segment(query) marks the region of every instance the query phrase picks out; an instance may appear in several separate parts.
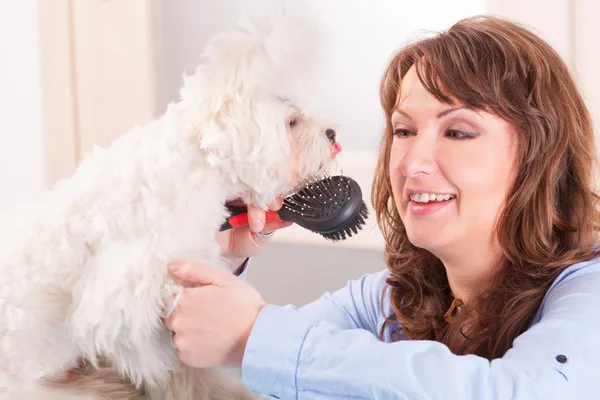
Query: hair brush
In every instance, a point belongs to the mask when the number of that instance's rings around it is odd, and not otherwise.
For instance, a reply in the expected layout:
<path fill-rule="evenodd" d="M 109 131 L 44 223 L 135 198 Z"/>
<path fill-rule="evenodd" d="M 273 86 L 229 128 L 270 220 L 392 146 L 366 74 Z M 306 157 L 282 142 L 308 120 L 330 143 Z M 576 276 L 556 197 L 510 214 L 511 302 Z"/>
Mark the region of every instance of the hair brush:
<path fill-rule="evenodd" d="M 368 216 L 368 209 L 362 198 L 362 191 L 357 182 L 348 177 L 338 175 L 336 176 L 329 176 L 319 180 L 311 180 L 307 183 L 303 181 L 302 188 L 291 195 L 284 197 L 281 209 L 277 211 L 270 211 L 266 213 L 266 222 L 281 221 L 289 221 L 333 241 L 344 240 L 361 230 Z M 246 207 L 227 206 L 231 215 L 220 228 L 221 231 L 247 225 L 249 220 Z"/>

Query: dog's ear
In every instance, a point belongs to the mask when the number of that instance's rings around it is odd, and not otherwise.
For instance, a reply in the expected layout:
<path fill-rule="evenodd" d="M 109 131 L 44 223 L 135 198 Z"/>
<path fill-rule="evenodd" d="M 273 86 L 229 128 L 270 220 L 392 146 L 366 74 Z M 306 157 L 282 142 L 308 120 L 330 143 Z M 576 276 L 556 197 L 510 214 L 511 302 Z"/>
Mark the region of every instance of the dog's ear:
<path fill-rule="evenodd" d="M 286 124 L 286 115 L 289 111 L 285 104 L 276 100 L 271 99 L 262 101 L 228 101 L 210 118 L 206 118 L 201 125 L 198 138 L 202 149 L 210 152 L 215 156 L 237 163 L 237 167 L 250 166 L 262 163 L 265 168 L 271 167 L 270 162 L 278 163 L 277 155 L 285 155 L 289 153 L 290 146 Z"/>
<path fill-rule="evenodd" d="M 272 199 L 272 194 L 282 190 L 277 186 L 292 179 L 286 177 L 292 173 L 293 161 L 292 146 L 285 116 L 289 113 L 289 107 L 280 101 L 267 100 L 255 102 L 249 106 L 244 102 L 229 102 L 214 118 L 202 126 L 199 138 L 200 146 L 205 152 L 207 161 L 211 168 L 226 172 L 233 184 L 248 191 L 244 199 L 259 207 L 264 206 Z"/>

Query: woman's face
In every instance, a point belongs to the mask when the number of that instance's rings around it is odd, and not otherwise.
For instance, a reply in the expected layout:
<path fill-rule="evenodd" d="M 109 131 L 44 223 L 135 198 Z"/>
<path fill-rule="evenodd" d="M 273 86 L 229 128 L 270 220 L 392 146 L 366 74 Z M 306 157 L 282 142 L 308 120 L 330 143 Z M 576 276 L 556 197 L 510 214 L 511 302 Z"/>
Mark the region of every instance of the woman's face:
<path fill-rule="evenodd" d="M 447 253 L 478 251 L 482 245 L 495 244 L 494 226 L 512 181 L 512 176 L 516 136 L 510 124 L 497 116 L 439 102 L 421 85 L 413 66 L 402 80 L 399 105 L 392 115 L 392 123 L 394 134 L 390 157 L 390 175 L 395 203 L 406 229 L 409 239 L 415 246 L 426 249 L 441 258 Z"/>

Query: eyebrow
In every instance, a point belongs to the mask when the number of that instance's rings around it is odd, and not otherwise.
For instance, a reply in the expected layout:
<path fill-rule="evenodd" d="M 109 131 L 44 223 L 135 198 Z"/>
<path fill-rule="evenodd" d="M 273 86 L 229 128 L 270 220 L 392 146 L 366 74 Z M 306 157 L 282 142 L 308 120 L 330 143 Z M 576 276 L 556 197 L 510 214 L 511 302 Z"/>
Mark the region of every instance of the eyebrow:
<path fill-rule="evenodd" d="M 454 108 L 449 108 L 444 110 L 440 112 L 436 115 L 436 118 L 441 118 L 451 113 L 459 110 L 466 109 L 465 107 L 452 107 Z M 394 111 L 402 115 L 411 120 L 412 120 L 411 116 L 409 115 L 398 107 L 396 107 Z"/>

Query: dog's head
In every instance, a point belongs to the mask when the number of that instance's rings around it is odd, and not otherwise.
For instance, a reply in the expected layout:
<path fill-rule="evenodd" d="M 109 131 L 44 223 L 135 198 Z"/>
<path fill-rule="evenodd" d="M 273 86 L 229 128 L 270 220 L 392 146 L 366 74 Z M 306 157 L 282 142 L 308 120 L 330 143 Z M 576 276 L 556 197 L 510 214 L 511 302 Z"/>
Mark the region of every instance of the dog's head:
<path fill-rule="evenodd" d="M 310 111 L 309 104 L 314 100 L 309 87 L 314 84 L 312 74 L 319 65 L 318 47 L 320 41 L 317 28 L 306 9 L 282 10 L 263 31 L 249 24 L 242 29 L 217 35 L 210 40 L 202 64 L 192 76 L 186 78 L 181 96 L 192 125 L 198 125 L 197 135 L 203 150 L 207 152 L 212 167 L 224 171 L 241 192 L 236 194 L 252 204 L 263 207 L 276 196 L 286 191 L 300 179 L 313 174 L 330 162 L 341 148 L 337 141 L 338 125 L 318 118 Z"/>

